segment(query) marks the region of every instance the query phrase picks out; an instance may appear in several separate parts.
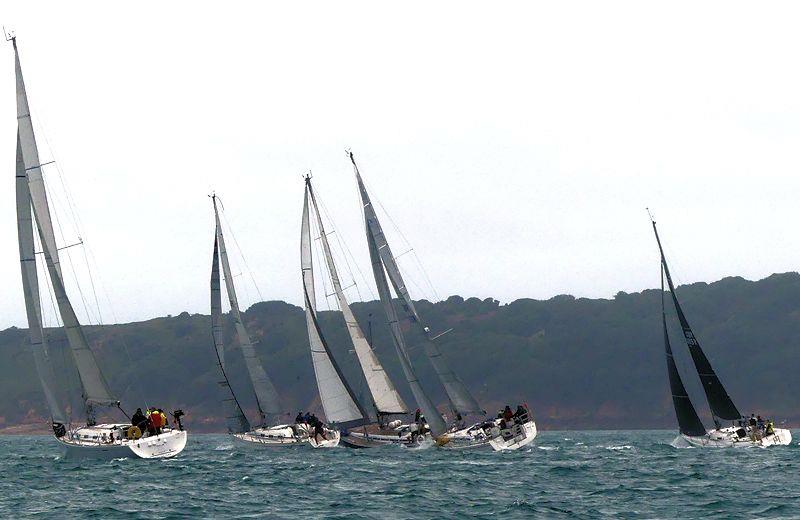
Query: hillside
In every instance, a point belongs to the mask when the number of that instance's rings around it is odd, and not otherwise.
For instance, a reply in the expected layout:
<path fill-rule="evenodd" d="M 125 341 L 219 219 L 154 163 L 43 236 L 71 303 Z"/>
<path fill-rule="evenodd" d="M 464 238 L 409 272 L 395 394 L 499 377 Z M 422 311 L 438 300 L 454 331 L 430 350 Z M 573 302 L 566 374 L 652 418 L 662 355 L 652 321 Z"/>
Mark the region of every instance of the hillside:
<path fill-rule="evenodd" d="M 441 339 L 443 352 L 462 379 L 471 387 L 486 410 L 495 410 L 504 403 L 529 402 L 542 429 L 675 427 L 666 377 L 659 317 L 659 291 L 649 290 L 632 294 L 620 293 L 610 300 L 560 296 L 544 301 L 522 299 L 502 306 L 496 301 L 454 296 L 435 304 L 420 300 L 418 310 L 436 330 L 455 329 Z M 786 272 L 755 282 L 730 277 L 711 284 L 698 283 L 678 288 L 685 311 L 711 361 L 743 413 L 759 412 L 800 426 L 800 355 L 800 274 Z M 209 316 L 184 314 L 136 323 L 87 328 L 88 337 L 114 391 L 123 396 L 123 407 L 130 409 L 146 404 L 186 409 L 188 426 L 197 431 L 222 431 L 219 378 L 210 333 Z M 299 307 L 276 301 L 258 303 L 246 311 L 245 319 L 267 370 L 282 391 L 286 411 L 293 416 L 298 410 L 319 409 L 305 333 L 304 313 Z M 24 330 L 13 328 L 0 332 L 0 396 L 0 428 L 9 431 L 43 429 L 46 413 Z M 377 353 L 406 399 L 413 402 L 405 385 L 377 302 L 355 303 L 354 310 L 365 331 L 372 329 Z M 366 391 L 338 312 L 322 312 L 322 327 L 341 365 L 352 378 L 357 392 Z M 672 319 L 673 344 L 685 382 L 708 426 L 707 408 L 677 325 Z M 247 407 L 252 408 L 240 353 L 229 352 L 229 370 Z M 432 373 L 420 347 L 413 347 L 412 356 L 424 381 L 430 382 Z M 61 333 L 50 331 L 53 356 L 68 356 Z M 435 400 L 441 404 L 445 397 L 437 385 L 427 384 Z M 74 376 L 67 374 L 62 384 L 74 383 Z M 227 343 L 232 341 L 232 329 L 227 327 Z"/>

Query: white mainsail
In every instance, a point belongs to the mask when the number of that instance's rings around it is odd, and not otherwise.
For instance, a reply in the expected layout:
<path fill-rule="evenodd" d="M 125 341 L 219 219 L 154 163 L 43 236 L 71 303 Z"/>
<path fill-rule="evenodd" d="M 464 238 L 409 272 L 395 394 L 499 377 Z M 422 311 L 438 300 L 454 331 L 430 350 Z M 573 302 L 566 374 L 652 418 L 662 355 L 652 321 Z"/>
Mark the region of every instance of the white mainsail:
<path fill-rule="evenodd" d="M 353 345 L 373 400 L 377 413 L 385 415 L 407 413 L 407 407 L 391 381 L 363 333 L 351 309 L 341 284 L 314 193 L 309 179 L 307 183 L 309 196 L 317 219 L 323 251 L 328 269 L 329 276 Z"/>
<path fill-rule="evenodd" d="M 375 218 L 374 211 L 371 207 L 371 203 L 365 189 L 360 189 L 365 221 L 365 228 L 373 272 L 380 299 L 383 305 L 387 318 L 391 334 L 404 374 L 416 401 L 421 411 L 425 416 L 432 435 L 438 437 L 444 434 L 447 429 L 445 422 L 432 402 L 425 392 L 413 368 L 405 341 L 391 296 L 382 260 L 376 240 L 374 226 L 370 224 Z M 354 167 L 360 188 L 363 187 L 358 169 L 351 152 L 350 157 Z"/>
<path fill-rule="evenodd" d="M 57 247 L 35 138 L 16 43 L 13 39 L 15 54 L 18 130 L 19 147 L 25 173 L 27 178 L 31 204 L 53 290 L 63 325 L 76 365 L 82 387 L 83 398 L 87 407 L 87 416 L 90 422 L 94 419 L 92 410 L 94 405 L 114 406 L 119 404 L 118 400 L 112 395 L 89 346 L 65 289 L 61 272 Z"/>
<path fill-rule="evenodd" d="M 16 197 L 19 251 L 24 295 L 31 348 L 38 376 L 45 395 L 53 424 L 67 425 L 65 408 L 52 386 L 56 380 L 54 371 L 44 336 L 42 319 L 38 277 L 35 255 L 35 247 L 31 209 L 30 194 L 20 145 L 19 136 L 17 142 L 16 183 Z"/>
<path fill-rule="evenodd" d="M 360 194 L 364 205 L 364 212 L 369 234 L 375 242 L 376 248 L 396 294 L 402 299 L 408 316 L 423 329 L 426 337 L 424 344 L 426 354 L 447 394 L 449 400 L 454 411 L 463 415 L 474 413 L 484 413 L 480 406 L 465 385 L 455 373 L 447 364 L 432 335 L 430 329 L 422 321 L 411 298 L 371 202 L 357 167 L 353 161 Z"/>
<path fill-rule="evenodd" d="M 274 416 L 280 414 L 277 390 L 265 371 L 256 353 L 248 332 L 243 323 L 230 267 L 215 197 L 213 197 L 213 201 L 215 214 L 216 234 L 223 274 L 232 316 L 237 334 L 239 346 L 242 352 L 255 395 L 262 427 L 267 424 L 267 414 Z"/>
<path fill-rule="evenodd" d="M 218 240 L 215 232 L 214 248 L 212 262 L 212 268 L 210 284 L 212 334 L 215 350 L 222 375 L 224 380 L 220 384 L 228 389 L 230 397 L 224 399 L 227 425 L 230 433 L 241 433 L 249 431 L 251 427 L 234 393 L 227 375 L 225 366 L 222 317 L 221 291 L 218 246 Z"/>
<path fill-rule="evenodd" d="M 310 179 L 306 179 L 307 188 L 305 192 L 301 228 L 301 267 L 308 335 L 313 366 L 321 400 L 327 421 L 336 424 L 342 428 L 357 426 L 370 422 L 368 415 L 361 407 L 338 367 L 322 335 L 316 315 L 316 299 L 314 281 L 308 201 L 310 189 Z"/>

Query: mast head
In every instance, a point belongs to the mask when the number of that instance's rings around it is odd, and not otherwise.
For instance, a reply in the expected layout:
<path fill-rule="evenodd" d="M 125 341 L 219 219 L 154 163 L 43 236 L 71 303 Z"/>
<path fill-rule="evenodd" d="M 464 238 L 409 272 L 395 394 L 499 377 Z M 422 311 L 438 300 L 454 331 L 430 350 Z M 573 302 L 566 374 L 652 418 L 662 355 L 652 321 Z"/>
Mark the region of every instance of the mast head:
<path fill-rule="evenodd" d="M 3 28 L 2 26 L 4 36 L 6 40 L 7 41 L 11 41 L 15 51 L 17 50 L 16 41 L 16 36 L 15 31 L 11 30 L 6 30 L 4 25 Z"/>

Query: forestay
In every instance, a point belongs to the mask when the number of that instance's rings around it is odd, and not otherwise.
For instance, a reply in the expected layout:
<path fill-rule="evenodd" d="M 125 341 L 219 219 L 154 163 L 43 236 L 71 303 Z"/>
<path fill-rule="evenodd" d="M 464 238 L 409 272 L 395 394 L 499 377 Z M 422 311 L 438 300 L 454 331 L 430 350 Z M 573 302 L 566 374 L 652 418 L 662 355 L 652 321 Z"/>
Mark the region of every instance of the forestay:
<path fill-rule="evenodd" d="M 265 425 L 267 421 L 267 414 L 276 415 L 280 413 L 277 391 L 265 371 L 256 353 L 248 332 L 243 323 L 239 307 L 229 263 L 228 257 L 216 202 L 216 196 L 213 200 L 215 215 L 216 235 L 224 279 L 232 316 L 238 339 L 238 343 L 243 355 L 247 369 L 255 394 L 261 425 Z"/>
<path fill-rule="evenodd" d="M 447 364 L 433 336 L 429 327 L 424 324 L 419 315 L 409 293 L 371 202 L 359 172 L 356 166 L 356 175 L 359 189 L 364 206 L 364 211 L 369 233 L 374 241 L 378 252 L 395 292 L 404 301 L 404 308 L 409 318 L 420 326 L 425 334 L 426 340 L 424 344 L 426 354 L 446 392 L 454 412 L 464 415 L 472 413 L 480 414 L 484 413 L 477 401 L 457 375 Z"/>
<path fill-rule="evenodd" d="M 92 405 L 114 406 L 119 402 L 111 393 L 91 350 L 66 292 L 62 278 L 58 252 L 35 138 L 15 40 L 14 39 L 17 97 L 18 135 L 20 148 L 24 169 L 28 179 L 28 186 L 33 212 L 54 294 L 67 338 L 75 361 L 82 387 L 83 398 L 87 406 L 87 416 L 93 420 Z"/>
<path fill-rule="evenodd" d="M 354 167 L 360 190 L 365 219 L 365 229 L 373 272 L 380 299 L 386 315 L 392 339 L 405 376 L 420 410 L 424 414 L 433 436 L 438 437 L 444 434 L 447 429 L 445 422 L 423 389 L 411 363 L 404 337 L 399 322 L 395 307 L 391 297 L 382 259 L 375 240 L 370 221 L 374 216 L 368 196 L 363 186 L 357 166 L 351 152 L 350 157 Z"/>
<path fill-rule="evenodd" d="M 676 311 L 685 339 L 700 379 L 712 412 L 714 416 L 722 419 L 734 421 L 740 419 L 741 415 L 716 374 L 689 325 L 677 298 L 674 287 L 655 223 L 653 222 L 653 227 L 656 237 L 661 257 L 661 262 Z"/>
<path fill-rule="evenodd" d="M 316 298 L 315 294 L 309 211 L 309 198 L 310 180 L 307 178 L 307 188 L 305 192 L 301 226 L 301 268 L 307 328 L 312 361 L 320 397 L 327 421 L 344 429 L 369 423 L 368 415 L 361 407 L 340 370 L 324 338 L 316 316 Z"/>
<path fill-rule="evenodd" d="M 227 426 L 229 433 L 243 433 L 251 430 L 250 424 L 239 403 L 231 386 L 226 372 L 224 352 L 221 293 L 218 246 L 218 241 L 215 233 L 210 286 L 212 335 L 219 366 L 224 380 L 220 384 L 227 389 L 229 396 L 224 400 Z"/>
<path fill-rule="evenodd" d="M 384 415 L 407 413 L 407 407 L 394 386 L 365 336 L 354 315 L 343 291 L 314 192 L 309 178 L 307 181 L 308 191 L 319 229 L 322 248 L 332 285 L 350 337 L 373 400 L 377 413 Z"/>

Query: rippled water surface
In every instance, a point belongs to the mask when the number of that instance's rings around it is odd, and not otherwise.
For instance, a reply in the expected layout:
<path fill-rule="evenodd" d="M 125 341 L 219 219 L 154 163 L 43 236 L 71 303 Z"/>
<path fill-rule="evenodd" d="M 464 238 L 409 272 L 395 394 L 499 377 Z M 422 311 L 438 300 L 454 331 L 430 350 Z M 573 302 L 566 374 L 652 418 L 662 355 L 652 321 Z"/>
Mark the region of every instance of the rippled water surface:
<path fill-rule="evenodd" d="M 800 431 L 792 446 L 766 449 L 676 449 L 669 445 L 675 432 L 640 431 L 632 432 L 542 432 L 529 450 L 508 453 L 447 451 L 434 448 L 414 451 L 391 447 L 370 450 L 290 448 L 259 449 L 239 446 L 223 435 L 191 435 L 187 449 L 176 459 L 161 461 L 122 459 L 109 462 L 63 461 L 53 438 L 45 437 L 0 436 L 0 517 L 15 516 L 113 518 L 239 517 L 308 518 L 434 518 L 451 517 L 512 518 L 543 517 L 692 518 L 709 517 L 800 518 Z"/>

